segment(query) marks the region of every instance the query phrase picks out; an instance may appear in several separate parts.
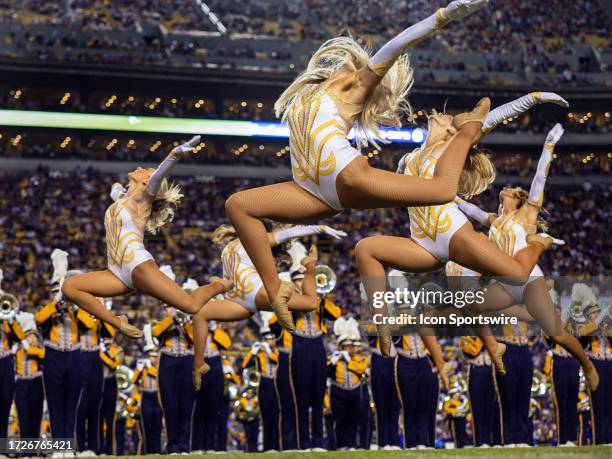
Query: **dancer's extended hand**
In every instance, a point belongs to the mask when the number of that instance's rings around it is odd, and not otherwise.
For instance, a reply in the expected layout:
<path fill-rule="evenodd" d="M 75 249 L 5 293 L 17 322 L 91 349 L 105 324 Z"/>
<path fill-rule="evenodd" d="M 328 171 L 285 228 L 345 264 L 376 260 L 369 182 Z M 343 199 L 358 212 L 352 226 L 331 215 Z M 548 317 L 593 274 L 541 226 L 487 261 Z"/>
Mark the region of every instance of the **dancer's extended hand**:
<path fill-rule="evenodd" d="M 444 14 L 450 21 L 458 20 L 462 19 L 480 10 L 486 6 L 489 0 L 455 0 L 448 5 L 444 10 Z"/>
<path fill-rule="evenodd" d="M 531 94 L 536 100 L 538 104 L 548 103 L 552 103 L 560 106 L 565 108 L 569 108 L 569 103 L 563 98 L 556 93 L 548 92 L 536 92 Z"/>
<path fill-rule="evenodd" d="M 547 135 L 545 143 L 547 145 L 556 145 L 563 135 L 564 133 L 564 129 L 560 123 L 557 123 L 549 132 Z"/>
<path fill-rule="evenodd" d="M 334 228 L 325 225 L 321 225 L 321 229 L 323 233 L 327 234 L 336 239 L 342 239 L 342 238 L 347 236 L 347 233 L 343 231 L 334 229 Z"/>
<path fill-rule="evenodd" d="M 201 138 L 198 134 L 188 141 L 176 147 L 172 151 L 172 155 L 180 157 L 187 157 L 196 147 L 200 141 Z"/>

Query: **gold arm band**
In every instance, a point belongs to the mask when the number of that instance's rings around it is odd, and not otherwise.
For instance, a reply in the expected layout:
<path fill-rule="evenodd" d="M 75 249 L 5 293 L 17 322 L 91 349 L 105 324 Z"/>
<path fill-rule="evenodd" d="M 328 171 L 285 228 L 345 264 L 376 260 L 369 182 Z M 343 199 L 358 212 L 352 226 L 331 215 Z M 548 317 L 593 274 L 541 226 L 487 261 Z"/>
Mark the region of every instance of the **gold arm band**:
<path fill-rule="evenodd" d="M 541 101 L 541 96 L 540 92 L 533 92 L 528 94 L 533 97 L 535 99 L 536 103 L 540 103 Z"/>

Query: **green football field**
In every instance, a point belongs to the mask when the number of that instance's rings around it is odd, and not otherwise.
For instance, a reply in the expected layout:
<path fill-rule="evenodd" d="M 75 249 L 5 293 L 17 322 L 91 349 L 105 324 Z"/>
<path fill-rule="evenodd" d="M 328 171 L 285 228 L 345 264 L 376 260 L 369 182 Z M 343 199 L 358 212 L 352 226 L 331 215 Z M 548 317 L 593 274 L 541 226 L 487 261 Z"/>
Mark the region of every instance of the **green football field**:
<path fill-rule="evenodd" d="M 595 447 L 571 447 L 566 448 L 546 447 L 522 448 L 473 448 L 449 450 L 444 449 L 432 450 L 373 451 L 357 451 L 307 452 L 257 453 L 257 456 L 268 459 L 305 459 L 313 456 L 319 459 L 331 459 L 335 458 L 350 459 L 392 459 L 421 458 L 425 457 L 438 459 L 453 458 L 482 457 L 480 458 L 497 457 L 507 459 L 540 458 L 560 458 L 564 459 L 583 458 L 612 458 L 612 446 L 597 446 Z M 217 456 L 224 459 L 247 459 L 254 454 L 232 453 L 197 455 L 189 455 L 179 456 L 184 458 L 209 457 Z M 150 456 L 124 456 L 124 458 L 142 459 L 144 457 L 173 459 L 177 456 L 161 455 L 154 455 Z"/>

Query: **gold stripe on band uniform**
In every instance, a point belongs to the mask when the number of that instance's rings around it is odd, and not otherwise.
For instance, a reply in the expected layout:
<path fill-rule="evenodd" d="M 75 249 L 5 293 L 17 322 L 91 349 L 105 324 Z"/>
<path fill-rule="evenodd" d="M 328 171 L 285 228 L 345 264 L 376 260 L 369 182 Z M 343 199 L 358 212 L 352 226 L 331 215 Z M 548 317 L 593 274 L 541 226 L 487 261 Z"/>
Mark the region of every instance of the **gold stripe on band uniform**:
<path fill-rule="evenodd" d="M 293 169 L 294 176 L 298 180 L 303 181 L 310 180 L 319 186 L 320 176 L 327 176 L 333 173 L 336 167 L 336 160 L 335 155 L 332 151 L 325 160 L 321 159 L 323 149 L 329 140 L 335 137 L 345 137 L 344 127 L 333 118 L 312 130 L 314 122 L 321 105 L 321 96 L 317 95 L 312 98 L 302 97 L 300 104 L 288 115 L 288 122 L 291 134 L 291 153 L 297 164 Z M 315 152 L 314 147 L 317 135 L 329 127 L 334 127 L 320 142 Z"/>
<path fill-rule="evenodd" d="M 438 233 L 444 233 L 452 228 L 452 218 L 448 213 L 442 218 L 440 218 L 442 213 L 455 203 L 449 203 L 438 206 L 409 207 L 411 227 L 411 233 L 412 237 L 420 239 L 428 238 L 435 241 Z M 413 156 L 408 163 L 407 166 L 412 176 L 431 179 L 434 175 L 433 170 L 437 163 L 437 159 L 427 158 L 427 155 L 433 151 L 441 143 L 437 142 L 427 150 Z M 429 160 L 429 163 L 422 163 L 421 160 Z"/>
<path fill-rule="evenodd" d="M 253 292 L 254 288 L 253 282 L 248 280 L 250 276 L 257 275 L 257 271 L 252 267 L 249 266 L 239 269 L 241 262 L 240 254 L 238 252 L 239 240 L 234 240 L 227 245 L 227 252 L 222 258 L 224 271 L 230 275 L 230 279 L 234 282 L 234 288 L 227 294 L 231 298 L 237 297 L 244 299 L 249 294 Z"/>

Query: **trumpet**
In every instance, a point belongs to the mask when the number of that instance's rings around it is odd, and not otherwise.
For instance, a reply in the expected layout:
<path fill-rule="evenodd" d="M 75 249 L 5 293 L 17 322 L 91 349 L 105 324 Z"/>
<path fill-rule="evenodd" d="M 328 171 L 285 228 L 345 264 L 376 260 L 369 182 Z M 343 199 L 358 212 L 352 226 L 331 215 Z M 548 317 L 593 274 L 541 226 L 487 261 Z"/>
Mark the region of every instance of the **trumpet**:
<path fill-rule="evenodd" d="M 256 389 L 259 386 L 260 382 L 260 374 L 253 366 L 246 371 L 245 379 L 247 387 L 248 388 L 252 388 Z"/>
<path fill-rule="evenodd" d="M 336 286 L 337 282 L 337 277 L 334 271 L 327 265 L 317 265 L 315 272 L 316 290 L 318 294 L 324 295 L 333 291 Z"/>
<path fill-rule="evenodd" d="M 14 318 L 19 308 L 19 302 L 15 296 L 11 294 L 5 293 L 0 296 L 0 320 L 10 320 Z"/>

